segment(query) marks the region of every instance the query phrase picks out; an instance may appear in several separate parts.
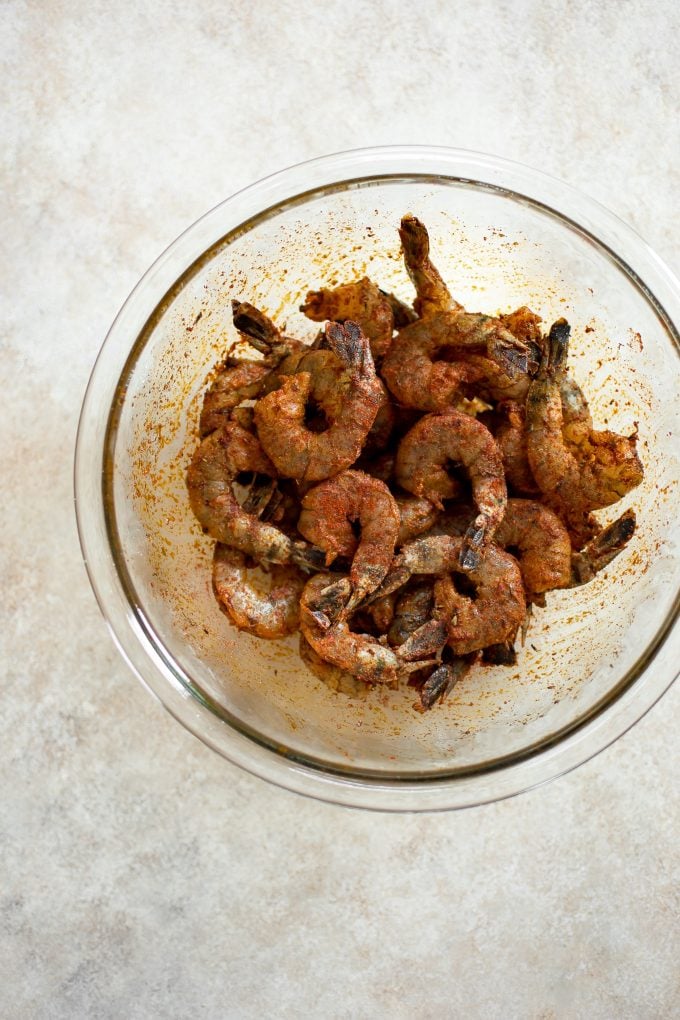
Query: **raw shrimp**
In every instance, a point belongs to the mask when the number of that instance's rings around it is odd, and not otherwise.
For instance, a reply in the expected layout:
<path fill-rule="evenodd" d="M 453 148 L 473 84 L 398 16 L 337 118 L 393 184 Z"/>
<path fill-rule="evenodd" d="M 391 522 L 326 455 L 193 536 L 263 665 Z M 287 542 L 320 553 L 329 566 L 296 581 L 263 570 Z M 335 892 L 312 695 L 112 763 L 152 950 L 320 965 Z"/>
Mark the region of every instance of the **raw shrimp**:
<path fill-rule="evenodd" d="M 608 506 L 620 499 L 641 482 L 644 472 L 636 450 L 637 432 L 628 438 L 609 431 L 596 431 L 585 428 L 583 420 L 573 421 L 570 435 L 565 436 L 561 386 L 565 375 L 570 327 L 564 319 L 559 319 L 551 329 L 546 350 L 537 378 L 531 384 L 527 398 L 527 451 L 532 472 L 542 492 L 571 511 L 587 511 Z"/>
<path fill-rule="evenodd" d="M 397 548 L 433 527 L 439 518 L 439 511 L 430 500 L 420 496 L 410 495 L 397 495 L 395 498 L 400 517 L 400 524 L 396 541 Z"/>
<path fill-rule="evenodd" d="M 455 655 L 463 655 L 513 638 L 526 617 L 526 604 L 520 568 L 514 558 L 491 543 L 479 568 L 464 572 L 477 590 L 474 598 L 458 593 L 452 585 L 440 586 L 436 594 L 440 604 L 440 618 L 448 618 L 448 643 Z M 421 537 L 406 545 L 395 558 L 391 569 L 374 597 L 381 597 L 403 585 L 415 574 L 426 574 L 442 577 L 451 573 L 462 572 L 459 562 L 464 539 L 443 535 Z M 418 631 L 408 639 L 414 647 L 418 641 Z"/>
<path fill-rule="evenodd" d="M 438 271 L 429 259 L 430 245 L 428 231 L 423 223 L 413 215 L 407 214 L 402 218 L 399 233 L 402 246 L 405 266 L 416 291 L 417 295 L 414 305 L 414 310 L 420 318 L 425 319 L 441 311 L 462 310 L 462 306 L 452 297 L 447 286 Z"/>
<path fill-rule="evenodd" d="M 255 422 L 262 446 L 281 475 L 309 482 L 322 480 L 350 466 L 357 458 L 375 419 L 381 398 L 381 389 L 376 376 L 368 342 L 358 326 L 350 321 L 344 324 L 328 323 L 325 328 L 327 343 L 348 368 L 348 393 L 337 415 L 332 418 L 325 432 L 315 433 L 306 428 L 304 422 L 307 401 L 311 392 L 311 375 L 303 372 L 284 379 L 281 388 L 261 398 L 255 406 Z"/>
<path fill-rule="evenodd" d="M 455 497 L 459 490 L 447 469 L 450 462 L 462 466 L 467 473 L 472 487 L 472 496 L 479 513 L 469 527 L 463 540 L 461 566 L 470 570 L 478 565 L 481 553 L 493 534 L 505 511 L 507 492 L 501 456 L 490 431 L 473 417 L 453 411 L 440 414 L 431 414 L 422 418 L 399 443 L 396 464 L 396 478 L 401 487 L 414 494 L 431 500 L 437 507 L 442 508 L 444 499 Z"/>
<path fill-rule="evenodd" d="M 382 375 L 389 389 L 403 405 L 428 411 L 446 410 L 463 395 L 465 387 L 489 375 L 491 363 L 498 376 L 487 388 L 496 392 L 501 387 L 505 396 L 514 379 L 519 379 L 523 387 L 528 367 L 528 348 L 496 319 L 482 314 L 452 310 L 440 312 L 427 319 L 420 319 L 400 331 L 395 337 L 382 365 Z M 467 364 L 463 355 L 482 351 L 484 356 Z"/>
<path fill-rule="evenodd" d="M 518 493 L 525 496 L 536 495 L 540 492 L 530 468 L 527 451 L 526 430 L 526 413 L 523 404 L 510 400 L 499 403 L 496 409 L 500 421 L 492 431 L 500 451 L 505 471 L 507 482 Z"/>
<path fill-rule="evenodd" d="M 391 300 L 366 276 L 362 279 L 330 289 L 324 288 L 317 291 L 308 291 L 305 303 L 299 308 L 311 321 L 320 322 L 327 320 L 342 322 L 349 320 L 357 322 L 368 339 L 373 357 L 377 359 L 385 355 L 391 344 L 393 331 L 393 314 Z"/>
<path fill-rule="evenodd" d="M 272 585 L 267 593 L 259 592 L 248 575 L 247 558 L 244 553 L 217 542 L 213 560 L 213 588 L 219 603 L 236 627 L 265 639 L 278 639 L 293 633 L 299 628 L 299 599 L 305 584 L 305 576 L 294 566 L 273 565 L 270 569 Z"/>
<path fill-rule="evenodd" d="M 294 542 L 277 528 L 244 511 L 237 500 L 232 486 L 241 472 L 253 472 L 273 477 L 277 472 L 263 451 L 257 438 L 233 422 L 229 422 L 203 439 L 195 452 L 188 469 L 186 481 L 192 510 L 205 531 L 216 540 L 239 550 L 259 561 L 286 564 L 292 562 L 319 567 L 322 561 L 304 542 Z"/>
<path fill-rule="evenodd" d="M 333 691 L 340 693 L 352 698 L 365 698 L 371 689 L 371 685 L 354 677 L 352 673 L 328 662 L 320 657 L 301 632 L 299 642 L 299 653 L 302 660 L 314 675 Z"/>
<path fill-rule="evenodd" d="M 333 478 L 322 482 L 307 493 L 302 500 L 302 511 L 298 523 L 298 530 L 303 536 L 326 552 L 326 565 L 330 566 L 338 556 L 352 560 L 349 578 L 352 587 L 350 597 L 343 611 L 343 618 L 350 614 L 357 605 L 380 584 L 390 566 L 400 525 L 400 513 L 394 498 L 384 483 L 358 470 L 346 470 Z M 361 530 L 358 538 L 354 528 L 358 526 Z"/>
<path fill-rule="evenodd" d="M 505 515 L 495 533 L 494 540 L 499 546 L 510 549 L 517 558 L 528 600 L 533 602 L 540 601 L 540 596 L 547 591 L 568 586 L 571 578 L 571 556 L 572 550 L 569 535 L 563 523 L 550 509 L 533 500 L 512 498 L 508 500 Z"/>
<path fill-rule="evenodd" d="M 324 660 L 352 674 L 356 679 L 371 683 L 391 684 L 396 683 L 402 665 L 395 652 L 369 636 L 352 633 L 344 620 L 330 625 L 325 613 L 319 609 L 319 596 L 323 601 L 323 591 L 334 581 L 331 575 L 317 574 L 308 581 L 303 591 L 300 604 L 300 627 L 305 638 L 317 654 Z"/>
<path fill-rule="evenodd" d="M 205 394 L 200 419 L 200 436 L 203 437 L 221 426 L 231 418 L 233 411 L 245 400 L 252 399 L 259 396 L 271 370 L 261 362 L 244 361 L 234 365 L 227 365 L 218 375 Z"/>

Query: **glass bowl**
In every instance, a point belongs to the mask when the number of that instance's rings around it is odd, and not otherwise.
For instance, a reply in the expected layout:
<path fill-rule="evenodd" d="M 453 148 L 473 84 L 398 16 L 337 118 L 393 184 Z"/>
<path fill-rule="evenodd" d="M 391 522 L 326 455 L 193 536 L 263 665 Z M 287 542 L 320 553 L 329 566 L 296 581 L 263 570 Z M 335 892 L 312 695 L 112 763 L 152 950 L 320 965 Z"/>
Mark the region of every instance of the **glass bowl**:
<path fill-rule="evenodd" d="M 282 787 L 334 802 L 384 810 L 429 810 L 457 808 L 510 796 L 566 772 L 602 750 L 642 716 L 672 682 L 680 657 L 678 626 L 679 530 L 677 417 L 680 292 L 678 281 L 635 233 L 594 201 L 550 177 L 499 158 L 443 148 L 387 147 L 336 154 L 290 168 L 241 191 L 204 216 L 175 241 L 141 279 L 116 318 L 97 359 L 83 404 L 76 450 L 76 507 L 83 553 L 94 590 L 120 650 L 143 683 L 184 726 L 230 761 Z M 470 310 L 507 311 L 527 303 L 548 323 L 564 314 L 573 325 L 571 367 L 590 400 L 597 425 L 628 433 L 637 421 L 646 480 L 627 499 L 599 515 L 605 522 L 633 505 L 639 526 L 630 547 L 587 587 L 549 595 L 547 609 L 537 610 L 516 667 L 478 667 L 427 715 L 413 712 L 414 690 L 373 690 L 365 700 L 352 700 L 329 690 L 307 670 L 297 655 L 297 639 L 268 643 L 233 630 L 211 593 L 211 541 L 203 535 L 189 508 L 183 475 L 194 447 L 199 403 L 212 369 L 235 339 L 229 304 L 235 296 L 257 304 L 295 335 L 312 338 L 318 327 L 296 310 L 306 290 L 366 274 L 407 301 L 414 296 L 400 257 L 397 225 L 406 210 L 417 214 L 430 229 L 434 259 L 458 299 Z"/>

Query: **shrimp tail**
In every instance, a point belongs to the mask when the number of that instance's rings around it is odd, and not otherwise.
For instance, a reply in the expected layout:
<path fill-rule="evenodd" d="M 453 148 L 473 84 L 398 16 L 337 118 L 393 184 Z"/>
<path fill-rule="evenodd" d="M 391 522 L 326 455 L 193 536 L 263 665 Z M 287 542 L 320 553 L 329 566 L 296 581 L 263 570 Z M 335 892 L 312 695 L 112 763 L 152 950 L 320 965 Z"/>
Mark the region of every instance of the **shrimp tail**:
<path fill-rule="evenodd" d="M 479 514 L 467 529 L 463 538 L 459 558 L 459 564 L 462 570 L 469 571 L 476 569 L 480 565 L 481 550 L 484 543 L 488 527 L 488 520 L 485 514 Z"/>
<path fill-rule="evenodd" d="M 335 623 L 344 612 L 352 590 L 351 583 L 347 577 L 343 577 L 322 589 L 315 597 L 313 605 L 313 610 L 322 612 L 331 623 Z"/>
<path fill-rule="evenodd" d="M 572 572 L 571 587 L 582 585 L 593 579 L 596 574 L 610 563 L 625 547 L 635 531 L 636 525 L 636 519 L 634 511 L 630 509 L 606 527 L 579 552 L 573 553 L 571 562 Z"/>
<path fill-rule="evenodd" d="M 235 299 L 232 302 L 232 317 L 235 328 L 241 333 L 245 335 L 254 347 L 262 353 L 266 354 L 270 353 L 272 345 L 278 337 L 278 331 L 272 322 L 264 313 L 248 302 L 242 302 Z"/>
<path fill-rule="evenodd" d="M 291 555 L 291 561 L 298 565 L 301 569 L 311 572 L 317 572 L 324 569 L 326 557 L 324 551 L 305 542 L 299 541 L 292 542 Z"/>
<path fill-rule="evenodd" d="M 249 486 L 247 495 L 241 507 L 244 512 L 252 514 L 257 517 L 260 518 L 267 508 L 274 495 L 277 488 L 277 483 L 275 479 L 255 476 Z"/>
<path fill-rule="evenodd" d="M 440 619 L 430 619 L 410 635 L 408 639 L 401 645 L 397 651 L 399 658 L 405 661 L 414 661 L 435 655 L 443 648 L 446 643 L 448 635 L 448 621 Z"/>
<path fill-rule="evenodd" d="M 351 369 L 363 373 L 366 369 L 370 371 L 373 367 L 373 361 L 368 340 L 357 323 L 347 319 L 344 323 L 330 321 L 326 324 L 325 333 L 327 346 Z"/>
<path fill-rule="evenodd" d="M 545 369 L 552 375 L 565 371 L 571 327 L 565 318 L 561 318 L 552 323 L 544 353 Z"/>
<path fill-rule="evenodd" d="M 378 599 L 390 594 L 402 587 L 408 582 L 412 575 L 412 571 L 406 566 L 399 565 L 390 570 L 379 587 L 364 600 L 364 605 L 369 605 Z"/>
<path fill-rule="evenodd" d="M 529 371 L 530 351 L 522 341 L 516 339 L 514 343 L 509 342 L 505 339 L 497 339 L 491 345 L 490 354 L 510 378 L 527 375 Z"/>
<path fill-rule="evenodd" d="M 515 666 L 517 659 L 517 655 L 513 641 L 508 640 L 504 642 L 490 645 L 483 650 L 483 662 L 492 665 L 496 665 Z"/>
<path fill-rule="evenodd" d="M 430 676 L 425 682 L 420 692 L 420 706 L 416 703 L 415 707 L 425 711 L 431 709 L 437 701 L 444 699 L 455 685 L 465 674 L 469 669 L 469 662 L 464 658 L 458 658 L 454 662 L 441 664 Z"/>

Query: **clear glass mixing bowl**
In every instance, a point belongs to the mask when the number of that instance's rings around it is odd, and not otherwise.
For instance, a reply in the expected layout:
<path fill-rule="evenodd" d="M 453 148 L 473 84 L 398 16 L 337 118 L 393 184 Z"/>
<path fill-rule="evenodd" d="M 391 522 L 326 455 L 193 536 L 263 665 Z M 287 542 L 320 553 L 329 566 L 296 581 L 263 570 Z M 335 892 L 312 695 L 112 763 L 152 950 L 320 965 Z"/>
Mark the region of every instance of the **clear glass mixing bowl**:
<path fill-rule="evenodd" d="M 143 277 L 117 316 L 96 362 L 83 405 L 76 451 L 76 505 L 83 552 L 95 593 L 121 651 L 141 680 L 183 725 L 232 762 L 287 788 L 338 803 L 386 810 L 428 810 L 460 807 L 503 798 L 550 779 L 594 756 L 643 715 L 671 683 L 680 658 L 677 612 L 680 569 L 677 430 L 680 287 L 673 275 L 635 233 L 598 204 L 566 185 L 533 170 L 490 156 L 439 148 L 391 147 L 338 154 L 293 167 L 247 188 L 208 213 L 174 242 Z M 492 312 L 529 304 L 548 322 L 565 314 L 573 325 L 572 369 L 588 395 L 598 425 L 626 433 L 638 422 L 646 479 L 623 503 L 600 515 L 607 521 L 632 504 L 639 526 L 630 547 L 589 586 L 549 595 L 547 609 L 537 611 L 516 667 L 476 668 L 442 705 L 422 716 L 411 709 L 414 690 L 376 690 L 361 702 L 333 693 L 310 674 L 297 656 L 297 640 L 267 643 L 231 629 L 212 596 L 210 575 L 211 541 L 204 537 L 188 506 L 183 476 L 194 445 L 200 398 L 211 369 L 235 339 L 229 304 L 234 296 L 257 303 L 293 334 L 312 338 L 317 327 L 296 310 L 306 290 L 366 274 L 408 301 L 413 295 L 400 258 L 397 224 L 405 211 L 416 213 L 430 228 L 436 264 L 467 309 Z"/>

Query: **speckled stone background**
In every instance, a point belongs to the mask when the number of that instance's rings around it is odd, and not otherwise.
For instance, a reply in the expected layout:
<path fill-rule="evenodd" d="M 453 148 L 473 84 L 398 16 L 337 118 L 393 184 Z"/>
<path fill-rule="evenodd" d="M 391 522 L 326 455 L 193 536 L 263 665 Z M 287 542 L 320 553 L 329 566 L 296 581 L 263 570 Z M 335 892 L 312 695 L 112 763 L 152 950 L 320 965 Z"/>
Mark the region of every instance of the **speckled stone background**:
<path fill-rule="evenodd" d="M 240 187 L 282 166 L 329 151 L 377 143 L 428 142 L 492 151 L 544 168 L 602 200 L 637 228 L 676 270 L 680 267 L 679 16 L 671 0 L 565 3 L 549 0 L 497 3 L 280 0 L 129 4 L 7 0 L 0 9 L 5 102 L 2 111 L 3 184 L 0 448 L 2 487 L 0 634 L 0 1014 L 3 1018 L 310 1017 L 643 1020 L 679 1016 L 677 740 L 680 694 L 677 688 L 616 745 L 571 775 L 521 798 L 468 812 L 430 816 L 379 816 L 326 806 L 271 788 L 225 763 L 172 721 L 146 694 L 116 653 L 88 586 L 76 538 L 70 468 L 78 411 L 90 369 L 110 322 L 136 280 L 163 248 L 197 216 Z"/>

